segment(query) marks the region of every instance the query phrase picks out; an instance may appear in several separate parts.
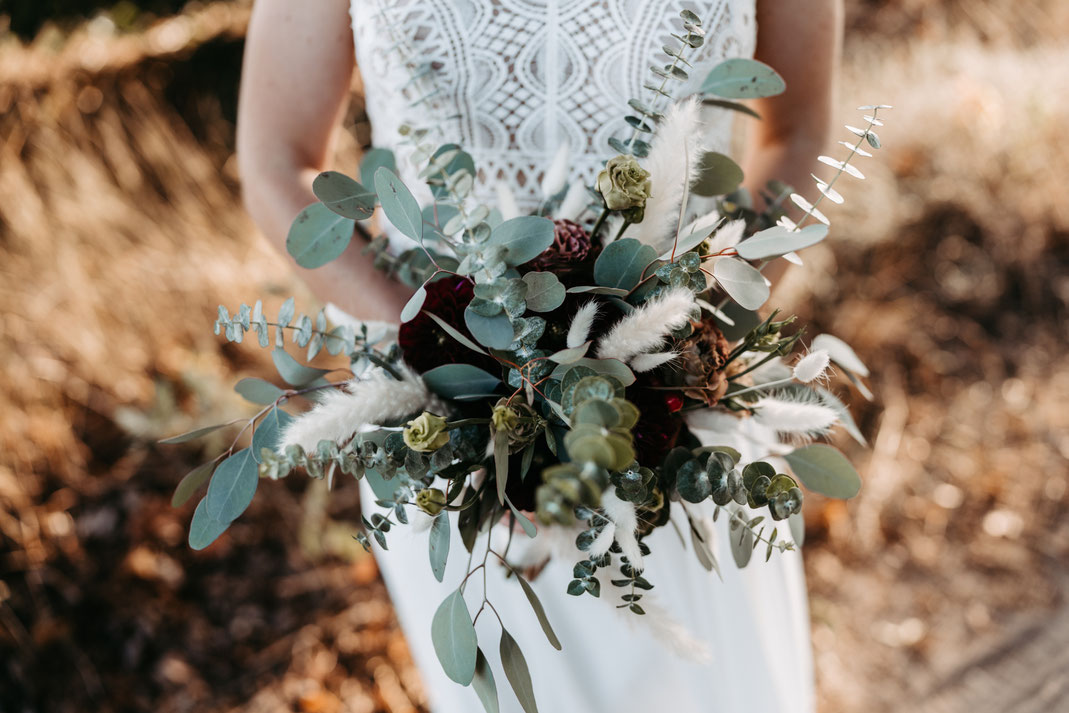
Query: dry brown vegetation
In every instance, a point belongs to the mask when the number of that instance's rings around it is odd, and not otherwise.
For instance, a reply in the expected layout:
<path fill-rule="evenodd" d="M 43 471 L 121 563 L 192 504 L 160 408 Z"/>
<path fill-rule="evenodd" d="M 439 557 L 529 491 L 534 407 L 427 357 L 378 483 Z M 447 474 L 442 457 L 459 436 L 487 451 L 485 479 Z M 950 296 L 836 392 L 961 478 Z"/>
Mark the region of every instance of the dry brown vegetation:
<path fill-rule="evenodd" d="M 190 508 L 169 508 L 172 486 L 213 447 L 159 448 L 152 440 L 244 409 L 229 387 L 237 375 L 271 375 L 259 349 L 222 345 L 210 332 L 215 307 L 261 294 L 310 300 L 280 258 L 263 245 L 240 208 L 232 151 L 232 99 L 247 4 L 207 3 L 132 35 L 117 36 L 91 22 L 60 42 L 48 31 L 31 47 L 0 41 L 0 700 L 13 711 L 215 710 L 420 711 L 424 698 L 371 560 L 353 555 L 333 526 L 353 513 L 352 489 L 335 493 L 324 512 L 323 493 L 297 480 L 262 488 L 250 510 L 216 546 L 196 555 L 183 545 Z M 1058 38 L 1069 28 L 1069 9 L 1057 1 L 854 1 L 841 115 L 854 124 L 853 105 L 874 101 L 894 104 L 878 158 L 861 165 L 871 180 L 849 187 L 832 245 L 816 248 L 783 286 L 782 303 L 801 306 L 802 318 L 851 342 L 874 371 L 875 404 L 851 398 L 873 449 L 852 448 L 867 483 L 860 497 L 846 505 L 828 503 L 812 518 L 807 556 L 819 682 L 823 711 L 906 711 L 933 691 L 951 692 L 956 671 L 1020 624 L 1064 605 L 1068 567 L 1069 366 L 1065 325 L 1069 290 L 1069 207 L 1062 182 L 1069 172 L 1063 129 L 1069 117 L 1069 51 Z M 357 100 L 340 155 L 350 166 L 365 135 Z"/>

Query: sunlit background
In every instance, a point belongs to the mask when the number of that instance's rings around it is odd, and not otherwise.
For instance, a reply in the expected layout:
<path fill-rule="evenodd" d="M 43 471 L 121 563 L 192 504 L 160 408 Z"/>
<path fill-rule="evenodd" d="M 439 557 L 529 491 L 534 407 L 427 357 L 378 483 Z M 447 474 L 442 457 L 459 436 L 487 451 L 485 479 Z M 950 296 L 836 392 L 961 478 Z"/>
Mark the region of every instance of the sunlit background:
<path fill-rule="evenodd" d="M 234 149 L 235 99 L 249 2 L 4 0 L 0 13 L 0 711 L 421 711 L 425 696 L 372 561 L 353 546 L 355 487 L 327 492 L 300 477 L 262 487 L 249 511 L 210 550 L 193 554 L 184 542 L 192 505 L 174 511 L 169 502 L 175 483 L 223 442 L 161 448 L 155 439 L 247 411 L 231 387 L 238 376 L 274 374 L 255 345 L 226 345 L 210 331 L 216 307 L 270 294 L 275 306 L 292 293 L 309 306 L 313 298 L 290 277 L 288 263 L 264 245 L 240 206 Z M 850 713 L 1069 710 L 1069 519 L 1064 515 L 1069 499 L 1069 320 L 1069 5 L 1063 0 L 850 0 L 840 122 L 858 124 L 857 104 L 893 103 L 881 135 L 885 149 L 861 165 L 869 180 L 844 187 L 847 204 L 831 212 L 834 239 L 808 251 L 806 266 L 788 276 L 776 300 L 852 344 L 873 371 L 874 403 L 849 395 L 870 449 L 841 441 L 864 475 L 862 495 L 847 503 L 810 501 L 806 555 L 821 711 Z M 339 167 L 352 171 L 369 130 L 357 87 L 339 149 Z"/>

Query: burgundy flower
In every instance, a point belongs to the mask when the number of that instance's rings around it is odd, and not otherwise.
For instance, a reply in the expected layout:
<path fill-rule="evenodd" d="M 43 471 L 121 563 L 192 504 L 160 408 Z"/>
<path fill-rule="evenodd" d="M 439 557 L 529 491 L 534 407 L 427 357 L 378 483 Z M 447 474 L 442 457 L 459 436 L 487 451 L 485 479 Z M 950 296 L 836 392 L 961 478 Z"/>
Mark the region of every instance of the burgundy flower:
<path fill-rule="evenodd" d="M 421 310 L 414 319 L 400 326 L 398 342 L 405 361 L 419 373 L 424 373 L 436 367 L 451 363 L 469 363 L 494 374 L 499 374 L 500 368 L 495 360 L 490 357 L 481 355 L 462 345 L 429 316 L 429 311 L 470 339 L 475 340 L 465 325 L 463 313 L 473 296 L 473 286 L 466 280 L 454 276 L 430 283 L 426 286 L 427 297 Z"/>
<path fill-rule="evenodd" d="M 582 267 L 585 262 L 597 255 L 590 236 L 582 226 L 571 220 L 561 219 L 554 221 L 555 229 L 555 239 L 549 248 L 528 264 L 529 269 L 537 271 L 547 271 L 563 275 L 573 272 Z"/>
<path fill-rule="evenodd" d="M 632 431 L 637 459 L 640 464 L 649 467 L 659 466 L 667 454 L 676 444 L 682 429 L 682 419 L 672 413 L 670 401 L 674 398 L 672 393 L 644 387 L 661 385 L 651 380 L 643 381 L 628 390 L 627 397 L 640 411 L 640 417 Z"/>

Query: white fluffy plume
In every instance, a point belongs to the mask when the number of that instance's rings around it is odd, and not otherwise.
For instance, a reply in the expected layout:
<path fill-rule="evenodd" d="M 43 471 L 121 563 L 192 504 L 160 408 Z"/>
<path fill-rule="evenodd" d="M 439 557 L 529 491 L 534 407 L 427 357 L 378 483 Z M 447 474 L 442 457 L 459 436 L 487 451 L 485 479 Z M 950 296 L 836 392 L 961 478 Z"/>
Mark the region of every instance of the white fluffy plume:
<path fill-rule="evenodd" d="M 809 383 L 823 377 L 829 365 L 830 361 L 828 353 L 824 350 L 819 349 L 810 352 L 801 358 L 795 365 L 792 372 L 793 378 L 803 383 Z"/>
<path fill-rule="evenodd" d="M 693 293 L 687 288 L 678 288 L 667 291 L 640 306 L 617 322 L 608 334 L 598 342 L 598 358 L 615 358 L 627 362 L 637 355 L 646 353 L 661 345 L 667 335 L 687 323 L 696 307 Z"/>
<path fill-rule="evenodd" d="M 631 565 L 638 573 L 644 569 L 643 559 L 635 533 L 638 525 L 636 510 L 634 505 L 618 498 L 611 488 L 602 493 L 602 509 L 605 515 L 614 525 L 614 538 Z"/>
<path fill-rule="evenodd" d="M 569 144 L 565 141 L 561 145 L 556 153 L 552 162 L 543 177 L 541 184 L 542 197 L 544 201 L 557 193 L 564 187 L 568 175 L 570 152 Z"/>
<path fill-rule="evenodd" d="M 839 419 L 836 411 L 823 403 L 815 393 L 813 398 L 788 392 L 760 398 L 753 406 L 755 413 L 754 419 L 756 423 L 784 435 L 808 438 L 826 434 Z"/>
<path fill-rule="evenodd" d="M 591 201 L 591 196 L 583 182 L 578 181 L 571 184 L 555 215 L 556 219 L 563 219 L 576 220 L 583 212 Z"/>
<path fill-rule="evenodd" d="M 514 193 L 508 185 L 503 181 L 500 180 L 495 183 L 495 188 L 497 195 L 498 208 L 501 213 L 503 219 L 507 220 L 520 216 L 520 211 Z"/>
<path fill-rule="evenodd" d="M 669 107 L 659 125 L 643 167 L 651 174 L 651 195 L 646 204 L 644 220 L 627 233 L 643 242 L 651 245 L 660 252 L 666 247 L 666 238 L 679 218 L 679 211 L 685 188 L 694 180 L 702 151 L 699 104 L 696 98 L 689 98 Z"/>
<path fill-rule="evenodd" d="M 582 306 L 576 313 L 572 320 L 566 339 L 566 347 L 571 348 L 578 347 L 588 340 L 593 323 L 598 313 L 599 309 L 598 303 L 594 301 L 590 301 Z"/>
<path fill-rule="evenodd" d="M 404 378 L 399 381 L 380 371 L 363 380 L 348 382 L 343 389 L 328 391 L 314 408 L 298 417 L 287 426 L 280 439 L 278 450 L 282 453 L 288 445 L 299 445 L 307 452 L 314 452 L 320 440 L 332 440 L 340 445 L 347 441 L 364 425 L 380 424 L 414 414 L 428 405 L 430 396 L 421 378 L 407 367 L 403 371 Z"/>
<path fill-rule="evenodd" d="M 631 362 L 631 366 L 633 370 L 640 373 L 650 371 L 680 356 L 677 352 L 669 351 L 659 353 L 641 354 L 633 358 Z"/>

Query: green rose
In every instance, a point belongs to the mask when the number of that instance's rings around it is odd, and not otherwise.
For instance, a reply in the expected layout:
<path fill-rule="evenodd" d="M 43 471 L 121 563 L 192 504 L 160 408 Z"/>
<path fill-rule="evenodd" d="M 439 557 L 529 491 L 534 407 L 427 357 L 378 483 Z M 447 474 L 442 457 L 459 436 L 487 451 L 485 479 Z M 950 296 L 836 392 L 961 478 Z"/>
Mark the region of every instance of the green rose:
<path fill-rule="evenodd" d="M 416 496 L 416 504 L 419 509 L 431 516 L 437 516 L 444 508 L 447 502 L 447 496 L 442 490 L 435 488 L 427 488 L 418 492 Z"/>
<path fill-rule="evenodd" d="M 408 422 L 403 432 L 403 439 L 407 446 L 413 450 L 423 452 L 429 452 L 437 450 L 449 442 L 450 437 L 446 427 L 447 423 L 445 419 L 428 412 L 424 412 L 416 419 Z"/>
<path fill-rule="evenodd" d="M 607 161 L 606 167 L 597 176 L 597 189 L 602 195 L 608 209 L 618 211 L 630 210 L 639 218 L 630 222 L 639 222 L 651 189 L 650 174 L 640 166 L 633 156 L 619 155 Z"/>
<path fill-rule="evenodd" d="M 508 436 L 510 453 L 515 453 L 527 446 L 541 432 L 544 421 L 526 403 L 518 402 L 510 406 L 507 399 L 501 399 L 493 408 L 491 418 L 491 435 L 502 432 Z"/>

